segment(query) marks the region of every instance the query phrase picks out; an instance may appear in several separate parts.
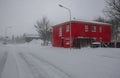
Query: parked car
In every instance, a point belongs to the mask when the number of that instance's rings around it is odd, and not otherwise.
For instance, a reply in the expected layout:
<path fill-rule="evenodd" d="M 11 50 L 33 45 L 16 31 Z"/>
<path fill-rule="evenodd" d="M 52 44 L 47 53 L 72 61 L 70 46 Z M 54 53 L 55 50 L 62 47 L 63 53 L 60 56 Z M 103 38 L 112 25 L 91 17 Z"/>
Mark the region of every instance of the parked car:
<path fill-rule="evenodd" d="M 96 48 L 101 47 L 101 43 L 99 42 L 93 42 L 91 45 L 92 48 Z"/>

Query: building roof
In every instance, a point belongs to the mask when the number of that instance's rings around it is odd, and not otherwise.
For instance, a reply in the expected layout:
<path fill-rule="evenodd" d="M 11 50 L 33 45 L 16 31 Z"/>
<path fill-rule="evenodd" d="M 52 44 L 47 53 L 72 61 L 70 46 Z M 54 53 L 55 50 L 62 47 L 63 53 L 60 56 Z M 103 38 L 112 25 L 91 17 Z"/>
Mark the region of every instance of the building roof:
<path fill-rule="evenodd" d="M 37 34 L 25 34 L 25 37 L 41 37 Z"/>
<path fill-rule="evenodd" d="M 111 26 L 111 24 L 107 23 L 99 22 L 93 21 L 81 20 L 72 20 L 71 22 L 83 23 L 89 24 L 93 24 L 104 25 Z M 54 27 L 55 26 L 59 26 L 70 22 L 71 21 L 66 21 L 68 22 L 64 22 L 53 26 Z"/>

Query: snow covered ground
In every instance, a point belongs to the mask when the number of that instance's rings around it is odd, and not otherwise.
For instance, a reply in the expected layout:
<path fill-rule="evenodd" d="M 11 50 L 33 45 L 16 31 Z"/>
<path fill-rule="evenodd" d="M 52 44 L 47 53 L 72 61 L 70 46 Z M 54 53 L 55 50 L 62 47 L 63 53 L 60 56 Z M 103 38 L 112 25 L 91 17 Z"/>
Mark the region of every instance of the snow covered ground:
<path fill-rule="evenodd" d="M 57 48 L 50 46 L 41 46 L 41 41 L 35 41 L 35 40 L 30 43 L 20 44 L 12 44 L 4 45 L 0 44 L 0 78 L 120 78 L 120 49 L 110 48 L 91 48 L 73 49 L 71 50 L 63 48 Z"/>

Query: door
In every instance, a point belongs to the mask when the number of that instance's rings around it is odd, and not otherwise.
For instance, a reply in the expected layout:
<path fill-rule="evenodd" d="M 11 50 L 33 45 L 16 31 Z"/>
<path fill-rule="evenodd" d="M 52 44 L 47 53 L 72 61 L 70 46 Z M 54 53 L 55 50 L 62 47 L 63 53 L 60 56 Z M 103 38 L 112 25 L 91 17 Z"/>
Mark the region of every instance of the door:
<path fill-rule="evenodd" d="M 64 47 L 64 39 L 62 39 L 62 47 Z"/>

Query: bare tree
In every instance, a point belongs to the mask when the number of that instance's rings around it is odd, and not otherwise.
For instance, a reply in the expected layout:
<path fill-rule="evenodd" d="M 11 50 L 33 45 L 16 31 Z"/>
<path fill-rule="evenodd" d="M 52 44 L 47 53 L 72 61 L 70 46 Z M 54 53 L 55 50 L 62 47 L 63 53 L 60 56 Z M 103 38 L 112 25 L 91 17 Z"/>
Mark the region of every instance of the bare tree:
<path fill-rule="evenodd" d="M 100 16 L 96 18 L 95 17 L 94 21 L 106 23 L 107 22 L 105 18 L 104 20 L 104 18 Z"/>
<path fill-rule="evenodd" d="M 48 45 L 48 41 L 52 40 L 51 39 L 51 32 L 49 20 L 48 21 L 47 17 L 43 17 L 41 20 L 37 21 L 35 27 L 41 39 L 42 41 L 43 39 L 43 45 Z"/>
<path fill-rule="evenodd" d="M 112 20 L 112 24 L 116 27 L 114 27 L 116 32 L 118 32 L 118 28 L 120 25 L 120 0 L 109 0 L 105 2 L 107 3 L 105 10 L 104 11 L 104 12 L 108 17 L 109 15 L 111 22 Z"/>
<path fill-rule="evenodd" d="M 107 0 L 106 2 L 107 4 L 105 9 L 104 12 L 107 16 L 109 16 L 111 21 L 109 22 L 113 25 L 112 28 L 115 41 L 117 40 L 118 30 L 119 32 L 118 28 L 120 27 L 120 0 Z"/>
<path fill-rule="evenodd" d="M 106 3 L 107 3 L 106 7 L 104 11 L 110 18 L 115 20 L 116 21 L 120 21 L 120 0 L 107 0 Z"/>

